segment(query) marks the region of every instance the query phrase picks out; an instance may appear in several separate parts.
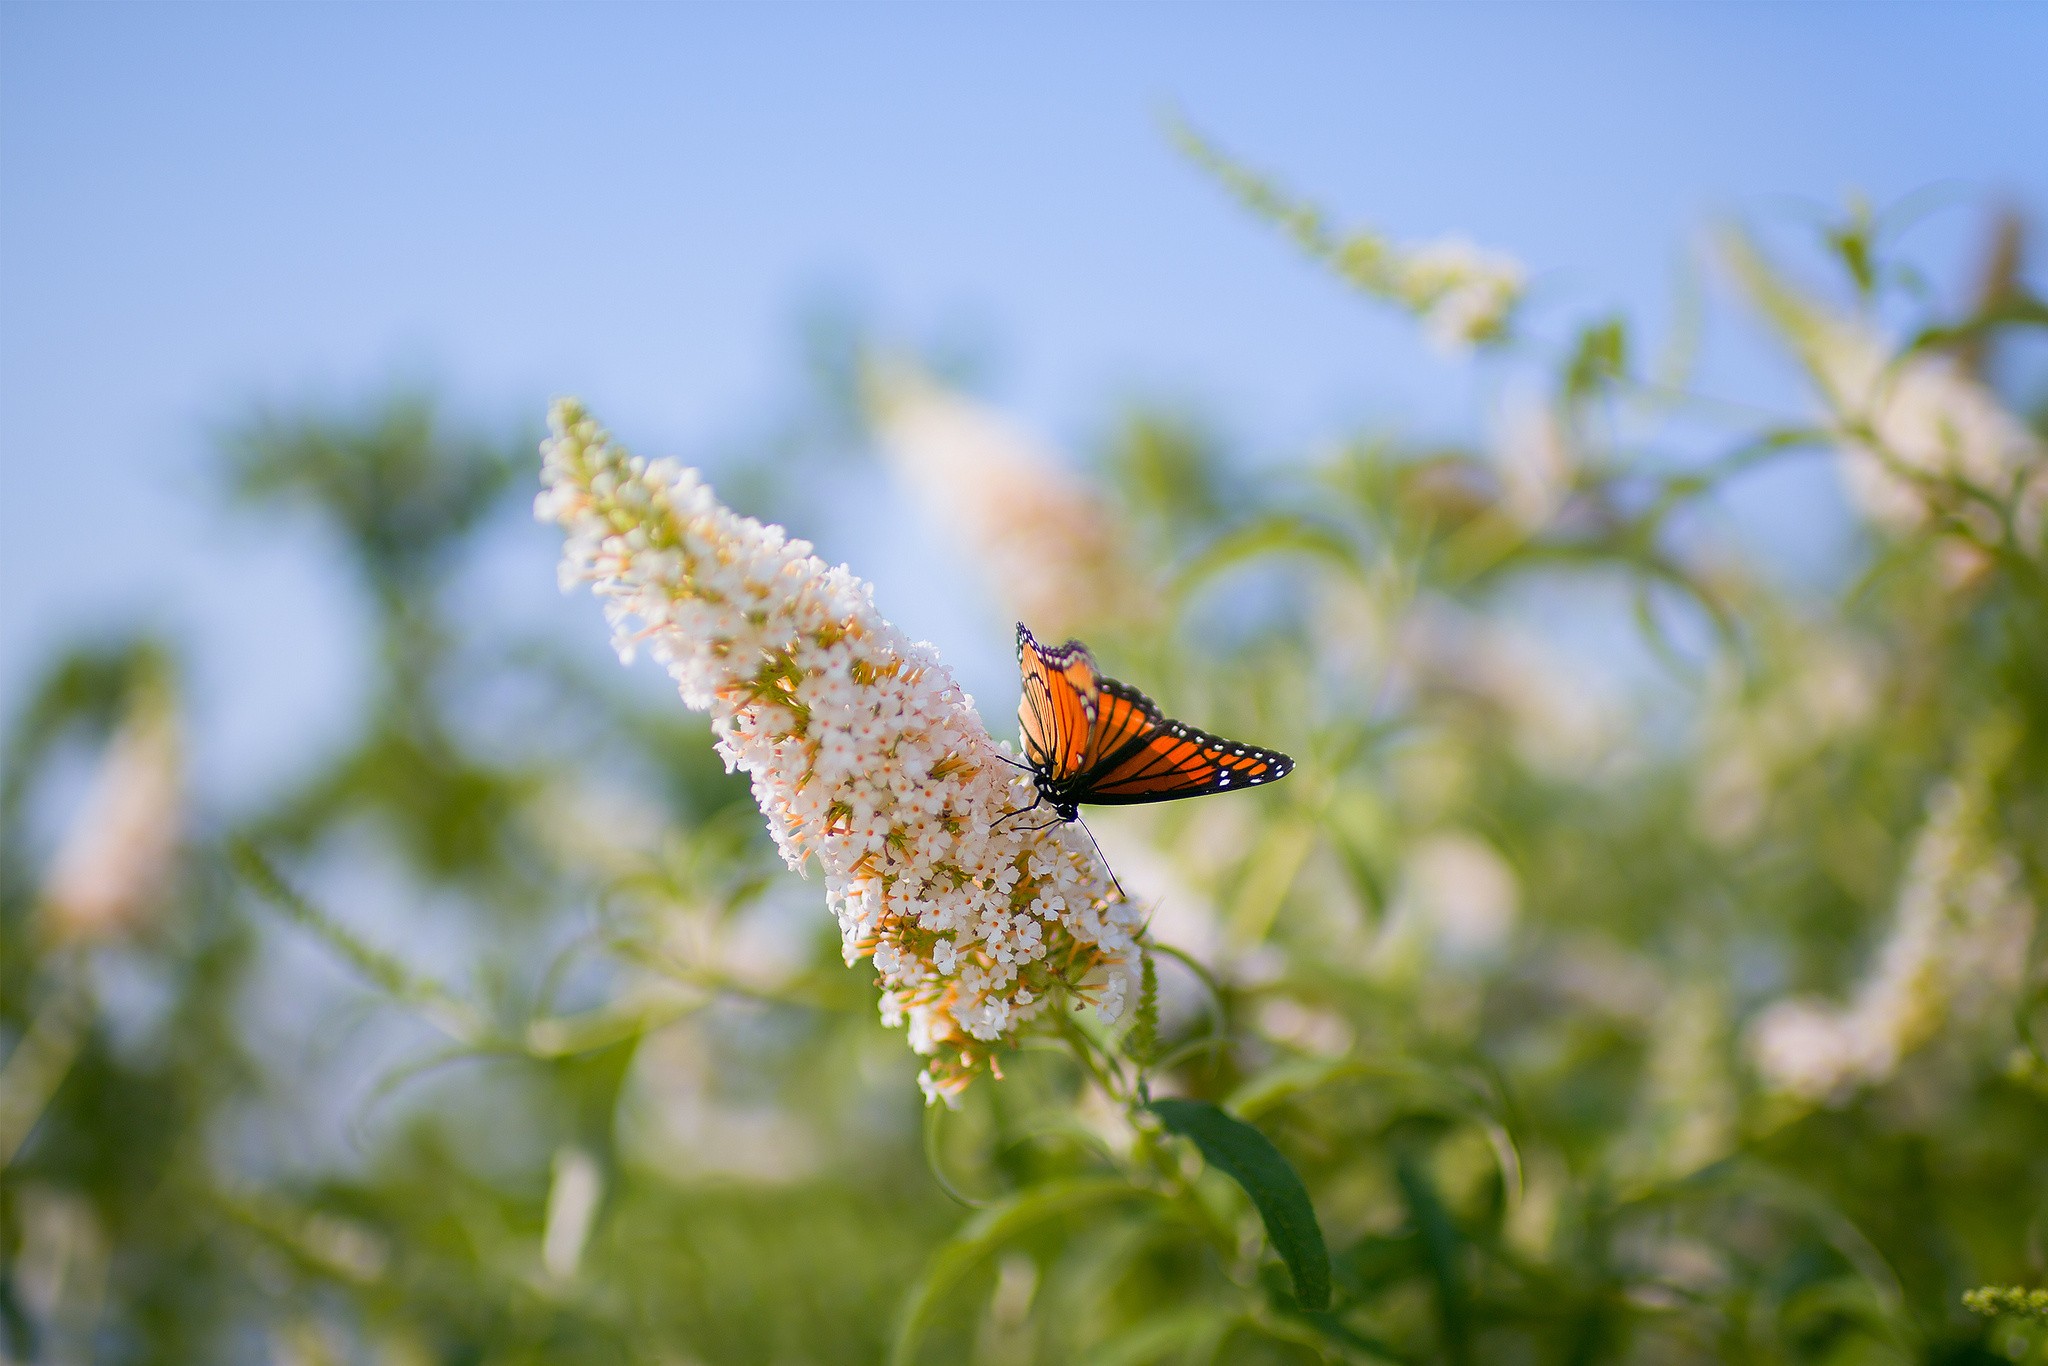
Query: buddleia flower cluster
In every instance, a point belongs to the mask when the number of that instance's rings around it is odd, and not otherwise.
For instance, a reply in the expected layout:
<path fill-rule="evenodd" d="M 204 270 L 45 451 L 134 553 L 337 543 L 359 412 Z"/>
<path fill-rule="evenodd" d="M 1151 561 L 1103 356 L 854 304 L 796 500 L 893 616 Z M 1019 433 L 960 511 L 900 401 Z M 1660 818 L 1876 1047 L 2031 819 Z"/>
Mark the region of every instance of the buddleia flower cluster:
<path fill-rule="evenodd" d="M 1965 1307 L 1973 1312 L 1987 1316 L 2007 1315 L 2048 1324 L 2048 1289 L 2030 1288 L 2015 1286 L 1986 1286 L 1966 1291 L 1962 1298 Z"/>
<path fill-rule="evenodd" d="M 883 456 L 930 513 L 931 519 L 976 557 L 1006 608 L 1056 639 L 1107 619 L 1142 614 L 1147 606 L 1137 572 L 1125 562 L 1111 512 L 1101 494 L 1001 416 L 946 390 L 929 376 L 901 361 L 872 366 L 866 385 L 866 402 Z"/>
<path fill-rule="evenodd" d="M 1174 122 L 1169 129 L 1182 150 L 1255 213 L 1281 227 L 1306 253 L 1327 263 L 1354 288 L 1410 311 L 1417 319 L 1430 343 L 1441 352 L 1454 355 L 1506 337 L 1525 290 L 1527 272 L 1515 258 L 1479 247 L 1460 235 L 1422 242 L 1400 242 L 1370 227 L 1334 232 L 1319 209 L 1293 197 L 1268 178 L 1232 159 L 1188 126 Z"/>
<path fill-rule="evenodd" d="M 56 852 L 42 888 L 42 913 L 47 931 L 59 942 L 93 942 L 141 928 L 164 896 L 173 873 L 183 821 L 182 744 L 174 701 L 166 685 L 153 681 L 138 688 L 123 721 L 110 740 L 85 803 Z"/>
<path fill-rule="evenodd" d="M 693 470 L 630 456 L 573 401 L 553 408 L 536 515 L 566 530 L 562 585 L 588 582 L 603 601 L 623 660 L 643 647 L 674 676 L 686 705 L 709 714 L 727 768 L 747 773 L 776 845 L 792 868 L 820 865 L 848 964 L 867 956 L 878 974 L 884 1022 L 907 1027 L 912 1048 L 934 1059 L 920 1080 L 928 1099 L 952 1098 L 1052 1002 L 1081 1000 L 1112 1022 L 1121 1014 L 1138 964 L 1138 912 L 1119 896 L 1093 847 L 1066 824 L 996 823 L 1031 799 L 1030 782 L 986 731 L 971 702 L 929 646 L 911 643 L 875 609 L 870 588 L 844 567 L 827 567 L 803 541 L 723 507 Z"/>
<path fill-rule="evenodd" d="M 1841 1104 L 1860 1087 L 1888 1081 L 1906 1054 L 1929 1039 L 1955 1009 L 2005 998 L 2018 987 L 2036 910 L 2023 892 L 2015 859 L 1984 841 L 1988 797 L 1982 782 L 1950 781 L 1931 796 L 1928 816 L 1915 840 L 1898 896 L 1894 922 L 1869 973 L 1843 1007 L 1803 996 L 1775 1002 L 1755 1019 L 1749 1044 L 1765 1086 L 1808 1103 Z"/>
<path fill-rule="evenodd" d="M 1454 237 L 1390 251 L 1382 248 L 1384 278 L 1379 288 L 1415 314 L 1431 344 L 1444 353 L 1454 354 L 1502 336 L 1525 288 L 1525 273 L 1517 261 L 1503 254 L 1482 250 L 1464 238 Z"/>
<path fill-rule="evenodd" d="M 1926 526 L 1941 499 L 1983 539 L 1997 540 L 2000 530 L 1993 503 L 2009 504 L 2013 532 L 2022 551 L 2039 555 L 2048 526 L 2048 449 L 1988 386 L 1939 353 L 1899 350 L 1866 319 L 1844 314 L 1782 280 L 1749 239 L 1735 234 L 1725 244 L 1726 254 L 1749 293 L 1797 351 L 1826 402 L 1832 424 L 1841 429 L 1843 481 L 1852 501 L 1876 526 L 1900 535 Z M 1944 481 L 1959 481 L 1975 495 L 1959 499 L 1943 492 Z"/>

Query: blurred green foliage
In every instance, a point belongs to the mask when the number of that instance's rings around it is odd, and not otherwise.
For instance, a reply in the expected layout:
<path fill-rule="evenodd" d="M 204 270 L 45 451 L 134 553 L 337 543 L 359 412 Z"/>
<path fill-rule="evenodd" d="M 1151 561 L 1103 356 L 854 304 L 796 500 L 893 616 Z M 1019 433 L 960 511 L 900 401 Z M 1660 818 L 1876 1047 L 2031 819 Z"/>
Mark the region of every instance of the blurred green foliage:
<path fill-rule="evenodd" d="M 1482 340 L 1539 379 L 1494 448 L 1421 447 L 1366 434 L 1256 474 L 1184 415 L 1137 411 L 1112 429 L 1094 471 L 1161 610 L 1101 624 L 1089 643 L 1177 715 L 1296 754 L 1297 775 L 1263 794 L 1104 816 L 1112 848 L 1149 851 L 1124 877 L 1158 905 L 1136 1022 L 1021 1051 L 953 1111 L 921 1112 L 903 1037 L 880 1028 L 864 972 L 845 968 L 819 892 L 775 863 L 743 780 L 722 773 L 703 722 L 588 656 L 466 617 L 445 596 L 494 519 L 523 500 L 530 447 L 454 432 L 417 396 L 357 416 L 269 413 L 225 440 L 228 485 L 257 518 L 296 504 L 329 524 L 374 613 L 371 690 L 352 737 L 302 782 L 248 813 L 179 795 L 168 853 L 151 861 L 147 811 L 91 866 L 140 870 L 125 900 L 59 874 L 91 836 L 49 814 L 181 686 L 177 648 L 139 640 L 51 660 L 8 736 L 0 785 L 0 1349 L 19 1362 L 1944 1362 L 2048 1357 L 2024 1286 L 2048 1279 L 2048 985 L 2038 907 L 2048 905 L 2048 474 L 1991 368 L 2002 339 L 2043 316 L 2010 262 L 1964 309 L 1937 312 L 1862 210 L 1822 235 L 1843 275 L 1840 306 L 1739 244 L 1735 271 L 1812 382 L 1810 410 L 1738 421 L 1641 364 L 1627 320 L 1603 315 L 1547 342 L 1521 309 Z M 1839 588 L 1785 585 L 1740 555 L 1723 493 L 1763 465 L 1853 459 L 1895 482 Z M 818 391 L 754 453 L 747 498 L 769 505 L 832 445 L 857 445 L 858 346 L 835 326 L 812 351 Z M 1387 258 L 1202 147 L 1232 187 L 1351 281 L 1400 302 Z M 1258 1214 L 1289 1219 L 1296 1171 L 1330 1252 L 1330 1306 L 1306 1309 Z M 1097 1083 L 1098 1058 L 1184 1108 L 1121 1104 Z M 1532 620 L 1600 625 L 1599 650 L 1548 642 Z"/>

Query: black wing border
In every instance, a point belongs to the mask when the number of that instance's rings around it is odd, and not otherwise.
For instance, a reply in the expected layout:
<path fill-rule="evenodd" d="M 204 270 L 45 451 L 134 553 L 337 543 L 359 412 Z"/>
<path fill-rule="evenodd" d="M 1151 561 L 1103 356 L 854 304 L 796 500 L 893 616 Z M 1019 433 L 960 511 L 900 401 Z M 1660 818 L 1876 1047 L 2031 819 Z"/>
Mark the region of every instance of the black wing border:
<path fill-rule="evenodd" d="M 1291 773 L 1295 761 L 1285 753 L 1215 735 L 1166 716 L 1154 701 L 1141 691 L 1120 681 L 1098 676 L 1099 689 L 1137 706 L 1154 725 L 1119 746 L 1114 752 L 1102 755 L 1093 766 L 1076 774 L 1066 785 L 1068 799 L 1086 805 L 1133 805 L 1157 803 L 1271 785 Z M 1264 761 L 1272 771 L 1258 777 L 1239 779 L 1226 766 L 1218 765 L 1218 773 L 1204 784 L 1177 791 L 1162 793 L 1102 794 L 1092 787 L 1091 776 L 1112 771 L 1131 754 L 1149 744 L 1155 735 L 1162 732 L 1175 739 Z"/>
<path fill-rule="evenodd" d="M 1021 672 L 1027 649 L 1051 673 L 1063 674 L 1066 666 L 1077 657 L 1085 659 L 1100 685 L 1103 681 L 1091 653 L 1081 641 L 1072 638 L 1057 648 L 1042 645 L 1022 622 L 1017 622 L 1016 649 L 1021 678 L 1021 700 L 1039 714 L 1041 732 L 1058 735 L 1058 726 L 1045 724 L 1047 717 L 1032 692 L 1033 676 Z M 1067 766 L 1063 756 L 1056 752 L 1035 759 L 1030 752 L 1031 743 L 1028 731 L 1022 738 L 1026 750 L 1024 758 L 1046 783 L 1069 786 L 1079 778 L 1079 772 L 1065 778 L 1056 777 Z M 1076 764 L 1085 758 L 1098 716 L 1097 702 L 1084 696 L 1081 701 L 1085 724 L 1074 759 Z M 1056 701 L 1046 691 L 1043 706 L 1056 709 Z M 1041 688 L 1049 690 L 1050 681 L 1041 681 Z"/>

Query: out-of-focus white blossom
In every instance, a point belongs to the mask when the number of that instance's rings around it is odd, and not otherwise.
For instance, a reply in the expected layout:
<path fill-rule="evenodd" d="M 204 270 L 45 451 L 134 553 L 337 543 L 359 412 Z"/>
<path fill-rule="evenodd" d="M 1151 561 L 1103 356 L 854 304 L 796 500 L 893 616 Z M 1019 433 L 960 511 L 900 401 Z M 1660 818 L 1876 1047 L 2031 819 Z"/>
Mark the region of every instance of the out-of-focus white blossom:
<path fill-rule="evenodd" d="M 174 706 L 167 688 L 144 687 L 108 745 L 88 795 L 56 853 L 42 887 L 42 914 L 48 930 L 56 939 L 74 941 L 100 940 L 136 927 L 164 893 L 173 870 L 182 822 L 181 739 Z"/>
<path fill-rule="evenodd" d="M 1055 455 L 1002 416 L 943 388 L 928 375 L 900 361 L 875 365 L 866 386 L 869 409 L 884 458 L 923 504 L 932 521 L 979 563 L 998 599 L 1015 616 L 1055 639 L 1089 625 L 1144 609 L 1138 579 L 1120 555 L 1116 522 L 1099 491 L 1066 469 Z"/>
<path fill-rule="evenodd" d="M 133 689 L 126 714 L 106 746 L 84 800 L 56 850 L 41 887 L 38 910 L 42 931 L 57 946 L 89 946 L 140 928 L 163 899 L 174 874 L 183 816 L 180 733 L 172 693 L 160 678 L 150 678 Z M 0 1066 L 0 1166 L 5 1166 L 36 1125 L 83 1047 L 94 1008 L 85 981 L 60 969 L 60 988 L 38 1008 L 26 1032 Z"/>
<path fill-rule="evenodd" d="M 1258 1012 L 1259 1030 L 1268 1038 L 1290 1045 L 1310 1054 L 1340 1058 L 1349 1053 L 1355 1041 L 1355 1035 L 1347 1021 L 1336 1011 L 1309 1006 L 1291 997 L 1277 996 L 1264 1001 Z"/>
<path fill-rule="evenodd" d="M 1356 288 L 1407 308 L 1418 316 L 1432 342 L 1451 353 L 1502 337 L 1521 298 L 1526 276 L 1521 265 L 1510 257 L 1481 249 L 1460 235 L 1423 243 L 1398 243 L 1370 227 L 1340 234 L 1330 230 L 1320 210 L 1294 199 L 1265 177 L 1238 163 L 1190 129 L 1177 125 L 1173 133 L 1184 150 L 1212 173 L 1252 211 L 1281 227 L 1308 253 L 1326 262 Z"/>
<path fill-rule="evenodd" d="M 1030 1020 L 1063 994 L 1092 1002 L 1108 1020 L 1120 1014 L 1135 971 L 1138 913 L 1119 897 L 1088 840 L 1065 823 L 1035 830 L 1027 820 L 991 827 L 1030 798 L 1029 778 L 1007 764 L 971 704 L 929 646 L 913 644 L 875 610 L 870 588 L 843 567 L 828 567 L 803 543 L 721 506 L 692 470 L 629 456 L 573 401 L 554 407 L 536 513 L 567 531 L 562 583 L 589 582 L 603 601 L 623 660 L 644 646 L 676 678 L 686 705 L 709 712 L 727 767 L 748 773 L 776 844 L 793 868 L 818 860 L 848 962 L 870 956 L 880 978 L 884 1022 L 908 1025 L 912 1048 L 935 1059 L 922 1080 L 929 1096 L 951 1098 Z"/>
<path fill-rule="evenodd" d="M 1735 236 L 1728 243 L 1728 257 L 1754 297 L 1802 356 L 1842 433 L 1843 480 L 1853 502 L 1876 524 L 1895 533 L 1916 530 L 1928 520 L 1933 492 L 1924 480 L 1958 479 L 1993 499 L 2011 499 L 2016 531 L 2024 548 L 2039 551 L 2048 522 L 2048 448 L 1983 385 L 1945 356 L 1921 352 L 1893 361 L 1897 348 L 1871 323 L 1839 312 L 1782 280 L 1748 240 Z M 1987 537 L 1997 537 L 1996 517 L 1982 502 L 1950 500 L 1957 511 Z"/>
<path fill-rule="evenodd" d="M 1932 1036 L 1966 993 L 1980 1002 L 2015 988 L 2025 963 L 2024 949 L 2035 911 L 2021 887 L 2017 865 L 2009 854 L 1985 846 L 1983 793 L 1952 781 L 1933 794 L 1927 819 L 1915 841 L 1897 901 L 1894 922 L 1873 969 L 1844 1008 L 1806 997 L 1777 1002 L 1757 1017 L 1750 1039 L 1752 1055 L 1767 1086 L 1808 1102 L 1839 1102 L 1861 1087 L 1891 1078 L 1903 1056 Z"/>
<path fill-rule="evenodd" d="M 1520 300 L 1526 277 L 1520 263 L 1503 254 L 1486 251 L 1458 236 L 1431 243 L 1403 248 L 1391 256 L 1388 273 L 1390 292 L 1417 315 L 1430 342 L 1445 353 L 1458 353 L 1501 335 Z"/>
<path fill-rule="evenodd" d="M 2017 491 L 2016 528 L 2024 545 L 2038 548 L 2048 507 L 2048 453 L 2029 429 L 2002 406 L 1994 393 L 1943 357 L 1916 354 L 1888 371 L 1889 350 L 1881 336 L 1842 321 L 1826 319 L 1814 329 L 1813 361 L 1838 414 L 1869 431 L 1870 441 L 1854 435 L 1845 443 L 1844 480 L 1852 498 L 1868 517 L 1891 531 L 1910 531 L 1929 516 L 1928 494 L 1911 476 L 1956 477 L 1997 498 Z M 1965 504 L 1963 514 L 1974 520 L 1989 514 L 1981 505 Z"/>
<path fill-rule="evenodd" d="M 602 1195 L 602 1173 L 595 1159 L 580 1147 L 564 1146 L 554 1155 L 550 1187 L 546 1203 L 542 1244 L 542 1264 L 550 1277 L 558 1281 L 570 1280 L 578 1270 Z"/>
<path fill-rule="evenodd" d="M 1511 933 L 1520 911 L 1520 884 L 1514 872 L 1491 845 L 1473 835 L 1456 831 L 1433 834 L 1420 841 L 1408 855 L 1373 957 L 1383 973 L 1400 973 L 1430 960 L 1463 967 L 1482 966 L 1498 956 Z"/>
<path fill-rule="evenodd" d="M 1645 1180 L 1669 1180 L 1684 1177 L 1728 1154 L 1735 1138 L 1737 1095 L 1731 1071 L 1731 1034 L 1725 1004 L 1717 988 L 1706 982 L 1691 982 L 1666 991 L 1655 1013 L 1640 1108 L 1621 1150 L 1624 1169 Z"/>
<path fill-rule="evenodd" d="M 1506 404 L 1492 450 L 1502 486 L 1502 508 L 1521 528 L 1533 532 L 1547 525 L 1561 509 L 1571 491 L 1576 465 L 1571 437 L 1554 405 L 1523 395 Z"/>

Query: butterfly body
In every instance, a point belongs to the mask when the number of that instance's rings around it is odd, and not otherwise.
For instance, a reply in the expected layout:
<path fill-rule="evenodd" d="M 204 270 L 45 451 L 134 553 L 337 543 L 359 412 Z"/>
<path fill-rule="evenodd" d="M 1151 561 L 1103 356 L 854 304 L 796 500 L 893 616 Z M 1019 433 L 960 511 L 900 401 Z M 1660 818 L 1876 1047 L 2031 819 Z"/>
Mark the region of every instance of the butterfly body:
<path fill-rule="evenodd" d="M 1025 757 L 1034 776 L 1039 805 L 1049 806 L 1060 821 L 1076 821 L 1082 804 L 1139 804 L 1179 799 L 1261 785 L 1286 776 L 1294 762 L 1284 754 L 1214 736 L 1167 717 L 1141 691 L 1100 674 L 1086 648 L 1075 640 L 1053 649 L 1040 645 L 1020 622 L 1017 636 L 1022 688 L 1019 711 Z"/>

